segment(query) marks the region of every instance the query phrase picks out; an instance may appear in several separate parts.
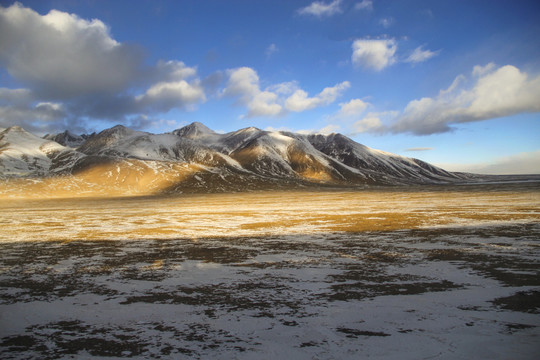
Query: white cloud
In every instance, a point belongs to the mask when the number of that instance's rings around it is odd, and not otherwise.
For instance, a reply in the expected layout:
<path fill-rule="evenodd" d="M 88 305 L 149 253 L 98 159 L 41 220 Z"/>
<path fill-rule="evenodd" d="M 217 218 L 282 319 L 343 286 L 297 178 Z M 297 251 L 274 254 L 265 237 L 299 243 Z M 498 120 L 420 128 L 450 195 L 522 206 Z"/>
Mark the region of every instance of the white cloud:
<path fill-rule="evenodd" d="M 281 127 L 277 128 L 273 127 L 270 126 L 265 128 L 266 131 L 279 131 L 292 132 L 305 135 L 317 134 L 321 134 L 326 135 L 339 131 L 340 127 L 339 125 L 331 124 L 328 125 L 323 127 L 324 128 L 316 129 L 309 129 L 293 130 L 287 127 Z"/>
<path fill-rule="evenodd" d="M 340 129 L 340 126 L 335 124 L 330 124 L 318 130 L 316 133 L 325 134 L 337 133 Z"/>
<path fill-rule="evenodd" d="M 229 78 L 225 87 L 221 95 L 238 98 L 238 103 L 247 107 L 248 111 L 245 117 L 268 116 L 281 116 L 287 111 L 301 112 L 329 104 L 335 101 L 338 96 L 351 85 L 346 81 L 331 87 L 327 87 L 314 97 L 309 97 L 307 92 L 299 88 L 296 82 L 287 82 L 269 86 L 263 90 L 260 88 L 259 77 L 254 69 L 247 67 L 244 67 L 227 71 Z"/>
<path fill-rule="evenodd" d="M 184 80 L 178 80 L 180 81 L 160 82 L 152 86 L 142 95 L 136 97 L 136 101 L 144 107 L 146 107 L 158 112 L 166 112 L 174 108 L 178 108 L 180 105 L 185 106 L 193 105 L 199 102 L 205 101 L 205 96 L 203 88 L 198 81 L 190 83 Z"/>
<path fill-rule="evenodd" d="M 424 50 L 422 45 L 420 46 L 415 49 L 409 56 L 404 62 L 417 63 L 423 62 L 437 55 L 438 55 L 439 51 Z"/>
<path fill-rule="evenodd" d="M 341 126 L 341 125 L 350 130 L 352 127 L 352 134 L 357 134 L 363 132 L 371 131 L 375 132 L 376 129 L 382 126 L 380 119 L 375 119 L 378 114 L 370 113 L 363 119 L 362 115 L 371 104 L 360 99 L 352 99 L 347 102 L 339 104 L 340 108 L 337 112 L 327 117 L 327 121 L 332 123 L 331 127 L 335 127 L 330 132 L 336 132 Z"/>
<path fill-rule="evenodd" d="M 277 94 L 270 91 L 261 91 L 259 83 L 259 78 L 255 70 L 248 67 L 243 67 L 228 71 L 229 78 L 225 88 L 222 93 L 223 96 L 235 97 L 239 99 L 239 103 L 247 106 L 248 110 L 247 117 L 266 116 L 277 116 L 281 114 L 283 109 L 281 105 L 277 103 L 278 98 Z"/>
<path fill-rule="evenodd" d="M 397 117 L 399 113 L 396 111 L 384 111 L 380 112 L 370 112 L 366 114 L 363 118 L 357 121 L 353 125 L 353 130 L 354 134 L 361 133 L 373 133 L 380 134 L 388 132 L 388 128 L 386 124 L 393 121 Z"/>
<path fill-rule="evenodd" d="M 268 127 L 264 128 L 265 131 L 280 132 L 278 131 L 291 132 L 295 132 L 295 131 L 288 127 L 283 126 L 278 128 L 270 126 L 266 126 Z"/>
<path fill-rule="evenodd" d="M 165 127 L 171 129 L 177 129 L 184 125 L 188 125 L 183 122 L 176 120 L 171 120 L 160 118 L 158 119 L 151 119 L 150 126 L 154 128 L 160 129 Z"/>
<path fill-rule="evenodd" d="M 298 10 L 298 13 L 302 15 L 310 15 L 318 17 L 329 16 L 342 12 L 340 5 L 341 5 L 342 0 L 334 0 L 334 1 L 327 3 L 320 1 L 316 1 L 305 7 Z"/>
<path fill-rule="evenodd" d="M 379 71 L 397 62 L 396 54 L 398 47 L 396 39 L 358 39 L 353 42 L 352 47 L 352 63 L 356 66 L 358 66 Z M 419 46 L 405 59 L 399 61 L 413 63 L 421 63 L 439 54 L 441 51 L 432 51 L 427 49 L 423 49 L 423 46 Z M 390 18 L 388 19 L 383 19 L 379 22 L 387 28 L 393 20 Z"/>
<path fill-rule="evenodd" d="M 383 123 L 377 114 L 371 113 L 367 115 L 367 116 L 360 120 L 355 122 L 353 125 L 353 130 L 355 133 L 376 132 L 380 132 L 384 127 Z"/>
<path fill-rule="evenodd" d="M 390 17 L 386 18 L 384 18 L 380 19 L 379 24 L 383 26 L 384 28 L 388 28 L 393 25 L 394 21 L 394 18 Z"/>
<path fill-rule="evenodd" d="M 44 133 L 56 129 L 56 125 L 60 122 L 62 122 L 66 115 L 66 112 L 62 104 L 50 102 L 43 102 L 35 104 L 31 102 L 25 103 L 21 102 L 17 104 L 12 104 L 9 106 L 0 106 L 0 128 L 6 128 L 16 124 L 24 128 L 29 131 L 33 131 L 39 133 Z"/>
<path fill-rule="evenodd" d="M 158 81 L 177 81 L 185 79 L 195 77 L 197 73 L 197 69 L 193 67 L 189 67 L 185 65 L 182 61 L 177 61 L 173 60 L 167 61 L 159 60 L 153 70 L 153 78 Z"/>
<path fill-rule="evenodd" d="M 496 67 L 497 66 L 493 63 L 489 63 L 485 66 L 477 65 L 473 67 L 472 75 L 476 77 L 479 77 L 487 74 L 493 71 Z M 464 78 L 464 76 L 460 76 L 463 78 Z"/>
<path fill-rule="evenodd" d="M 370 39 L 360 39 L 353 42 L 352 47 L 353 51 L 352 58 L 352 62 L 354 65 L 379 71 L 394 63 L 396 60 L 394 56 L 397 49 L 397 42 L 393 39 L 374 40 Z"/>
<path fill-rule="evenodd" d="M 528 75 L 517 68 L 513 66 L 508 65 L 500 68 L 493 72 L 480 77 L 471 92 L 472 102 L 465 112 L 465 117 L 469 117 L 472 121 L 509 115 L 522 112 L 536 112 L 540 111 L 540 75 L 530 80 Z"/>
<path fill-rule="evenodd" d="M 327 125 L 322 128 L 318 129 L 304 130 L 299 130 L 295 132 L 301 134 L 306 135 L 319 134 L 328 135 L 332 133 L 335 133 L 339 131 L 340 127 L 339 125 L 331 124 Z"/>
<path fill-rule="evenodd" d="M 279 95 L 287 96 L 290 95 L 300 88 L 296 81 L 291 81 L 268 86 L 267 90 L 275 93 Z"/>
<path fill-rule="evenodd" d="M 36 102 L 30 90 L 26 89 L 16 89 L 0 88 L 0 127 L 6 128 L 15 124 L 21 126 L 30 131 L 43 132 L 53 128 L 55 123 L 62 120 L 66 115 L 66 110 L 62 103 L 50 102 Z"/>
<path fill-rule="evenodd" d="M 516 174 L 540 174 L 540 150 L 535 150 L 537 151 L 526 152 L 515 154 L 510 156 L 500 157 L 488 162 L 473 164 L 436 164 L 439 166 L 450 171 L 456 171 L 469 172 L 483 174 L 505 175 Z"/>
<path fill-rule="evenodd" d="M 259 77 L 254 69 L 247 67 L 243 67 L 231 70 L 226 73 L 229 77 L 228 81 L 222 95 L 235 97 L 239 95 L 241 102 L 247 103 L 256 95 L 261 91 L 259 85 Z"/>
<path fill-rule="evenodd" d="M 410 152 L 427 151 L 433 150 L 435 148 L 429 147 L 415 147 L 413 148 L 409 148 L 404 151 L 406 151 Z"/>
<path fill-rule="evenodd" d="M 135 104 L 141 106 L 137 111 L 151 110 L 157 112 L 167 112 L 174 108 L 192 108 L 195 104 L 206 101 L 205 92 L 200 80 L 196 76 L 197 72 L 196 68 L 189 67 L 180 61 L 159 61 L 153 71 L 153 78 L 159 81 L 150 86 L 142 95 L 135 97 Z M 190 78 L 194 78 L 189 82 L 186 80 Z"/>
<path fill-rule="evenodd" d="M 420 135 L 424 135 L 449 131 L 452 124 L 484 120 L 524 113 L 540 112 L 540 76 L 532 78 L 512 65 L 508 65 L 497 68 L 491 64 L 485 67 L 475 67 L 473 71 L 473 79 L 468 79 L 463 76 L 457 77 L 449 88 L 441 91 L 437 97 L 414 100 L 410 102 L 389 130 L 395 133 L 402 132 L 408 132 Z M 464 84 L 473 82 L 472 88 L 467 88 Z"/>
<path fill-rule="evenodd" d="M 355 9 L 360 10 L 372 10 L 373 8 L 373 4 L 372 0 L 363 0 L 360 2 L 355 4 Z"/>
<path fill-rule="evenodd" d="M 262 91 L 255 95 L 251 101 L 247 104 L 248 110 L 247 117 L 268 116 L 277 116 L 282 115 L 283 111 L 283 107 L 279 104 L 277 104 L 278 97 L 277 94 L 267 91 Z"/>
<path fill-rule="evenodd" d="M 285 105 L 286 109 L 295 112 L 300 112 L 312 109 L 320 106 L 327 105 L 335 101 L 337 97 L 341 95 L 343 91 L 344 91 L 350 87 L 350 82 L 345 81 L 332 87 L 328 87 L 322 90 L 320 93 L 313 97 L 309 97 L 306 91 L 300 89 L 295 91 L 291 96 L 287 98 Z"/>
<path fill-rule="evenodd" d="M 347 118 L 356 117 L 363 113 L 370 104 L 360 99 L 353 99 L 348 102 L 340 104 L 340 109 L 336 115 L 338 117 L 342 118 Z"/>
<path fill-rule="evenodd" d="M 491 63 L 485 66 L 475 66 L 470 76 L 458 75 L 449 87 L 440 91 L 438 95 L 432 98 L 426 97 L 410 101 L 402 112 L 395 111 L 377 112 L 368 113 L 362 120 L 355 123 L 355 131 L 360 132 L 387 133 L 411 133 L 417 135 L 427 135 L 451 131 L 454 124 L 486 120 L 524 113 L 535 113 L 540 111 L 540 76 L 532 77 L 511 65 L 497 67 Z"/>
<path fill-rule="evenodd" d="M 276 44 L 272 43 L 266 48 L 265 53 L 267 57 L 269 57 L 273 54 L 279 51 L 278 46 L 277 48 Z"/>

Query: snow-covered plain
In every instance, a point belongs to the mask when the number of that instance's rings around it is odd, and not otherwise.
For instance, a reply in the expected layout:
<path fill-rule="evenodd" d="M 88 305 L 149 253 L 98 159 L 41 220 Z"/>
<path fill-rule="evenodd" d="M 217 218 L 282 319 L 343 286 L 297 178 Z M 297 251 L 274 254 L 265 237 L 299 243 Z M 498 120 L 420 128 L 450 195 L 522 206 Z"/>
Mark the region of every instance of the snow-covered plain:
<path fill-rule="evenodd" d="M 0 206 L 0 356 L 4 359 L 57 358 L 175 358 L 258 359 L 283 358 L 312 359 L 537 359 L 540 351 L 540 190 L 537 183 L 376 190 L 357 192 L 271 192 L 107 199 L 1 200 Z"/>

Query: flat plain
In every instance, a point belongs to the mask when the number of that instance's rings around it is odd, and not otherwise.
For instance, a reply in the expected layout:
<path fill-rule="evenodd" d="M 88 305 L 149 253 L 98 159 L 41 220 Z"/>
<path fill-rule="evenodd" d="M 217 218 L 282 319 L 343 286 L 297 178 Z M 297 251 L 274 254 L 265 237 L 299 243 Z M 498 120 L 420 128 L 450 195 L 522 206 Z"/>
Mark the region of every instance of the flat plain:
<path fill-rule="evenodd" d="M 535 359 L 540 351 L 540 188 L 537 182 L 510 184 L 490 184 L 368 189 L 360 191 L 288 191 L 146 197 L 47 199 L 0 199 L 0 356 L 5 359 L 104 357 L 265 359 L 270 358 L 325 359 L 341 358 L 420 359 Z"/>

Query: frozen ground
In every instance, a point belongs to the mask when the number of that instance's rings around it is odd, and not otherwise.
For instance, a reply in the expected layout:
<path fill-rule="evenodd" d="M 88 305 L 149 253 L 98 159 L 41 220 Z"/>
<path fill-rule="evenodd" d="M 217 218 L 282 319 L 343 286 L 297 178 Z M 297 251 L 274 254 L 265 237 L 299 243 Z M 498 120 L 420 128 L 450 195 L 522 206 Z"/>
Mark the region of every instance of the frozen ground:
<path fill-rule="evenodd" d="M 540 352 L 540 203 L 538 185 L 499 186 L 459 189 L 453 188 L 424 191 L 379 191 L 356 193 L 267 193 L 201 196 L 163 199 L 71 200 L 13 202 L 0 204 L 0 357 L 6 359 L 62 358 L 169 358 L 264 359 L 283 358 L 306 359 L 537 359 Z"/>

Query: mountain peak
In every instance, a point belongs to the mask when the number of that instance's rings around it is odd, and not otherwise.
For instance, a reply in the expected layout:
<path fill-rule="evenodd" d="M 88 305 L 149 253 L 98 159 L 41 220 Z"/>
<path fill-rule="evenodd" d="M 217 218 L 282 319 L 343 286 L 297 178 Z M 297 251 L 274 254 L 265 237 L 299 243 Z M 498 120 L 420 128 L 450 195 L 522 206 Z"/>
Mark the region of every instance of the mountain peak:
<path fill-rule="evenodd" d="M 103 135 L 110 136 L 110 135 L 129 136 L 137 134 L 144 134 L 143 132 L 137 131 L 129 128 L 123 125 L 120 125 L 120 124 L 110 128 L 102 131 L 99 135 Z"/>
<path fill-rule="evenodd" d="M 247 133 L 257 132 L 261 131 L 261 130 L 255 127 L 251 126 L 251 127 L 244 128 L 239 130 L 238 132 Z"/>
<path fill-rule="evenodd" d="M 178 136 L 185 137 L 191 139 L 207 136 L 205 135 L 215 135 L 216 133 L 212 130 L 203 124 L 199 122 L 193 122 L 193 123 L 173 131 L 172 133 Z"/>
<path fill-rule="evenodd" d="M 115 126 L 110 128 L 109 130 L 116 131 L 122 131 L 128 129 L 126 126 L 119 124 L 115 125 Z"/>
<path fill-rule="evenodd" d="M 87 139 L 81 135 L 75 134 L 68 130 L 65 130 L 64 132 L 56 134 L 48 134 L 43 137 L 43 139 L 50 140 L 54 141 L 64 146 L 68 146 L 74 148 L 79 146 Z"/>
<path fill-rule="evenodd" d="M 200 167 L 200 174 L 190 180 L 197 187 L 209 187 L 208 191 L 217 190 L 211 187 L 218 183 L 220 189 L 231 189 L 240 184 L 252 183 L 254 187 L 260 186 L 292 186 L 306 183 L 346 186 L 405 184 L 424 184 L 462 181 L 462 177 L 414 159 L 407 158 L 366 147 L 341 134 L 335 133 L 327 135 L 317 134 L 305 135 L 289 132 L 263 130 L 253 127 L 249 127 L 225 134 L 218 134 L 198 121 L 169 133 L 156 135 L 130 129 L 120 124 L 93 136 L 73 135 L 65 131 L 54 141 L 82 141 L 82 145 L 76 147 L 78 151 L 67 149 L 53 141 L 47 141 L 29 133 L 16 125 L 0 133 L 0 145 L 3 149 L 0 155 L 0 177 L 30 174 L 54 174 L 59 171 L 71 171 L 81 158 L 89 157 L 77 169 L 99 163 L 109 164 L 112 159 L 118 163 L 137 161 L 153 169 L 155 165 L 184 169 L 189 166 Z M 102 176 L 108 176 L 116 172 L 108 171 Z M 185 185 L 177 184 L 179 190 Z"/>
<path fill-rule="evenodd" d="M 27 133 L 29 134 L 26 130 L 19 126 L 16 125 L 14 126 L 9 127 L 3 131 L 6 133 L 11 133 L 9 132 L 18 133 Z"/>
<path fill-rule="evenodd" d="M 68 137 L 73 138 L 78 138 L 82 136 L 75 134 L 68 130 L 65 130 L 62 134 Z"/>
<path fill-rule="evenodd" d="M 199 129 L 203 129 L 208 131 L 212 131 L 213 133 L 213 130 L 212 130 L 202 123 L 195 121 L 197 122 L 193 122 L 189 125 L 186 126 L 190 127 L 194 127 Z"/>

